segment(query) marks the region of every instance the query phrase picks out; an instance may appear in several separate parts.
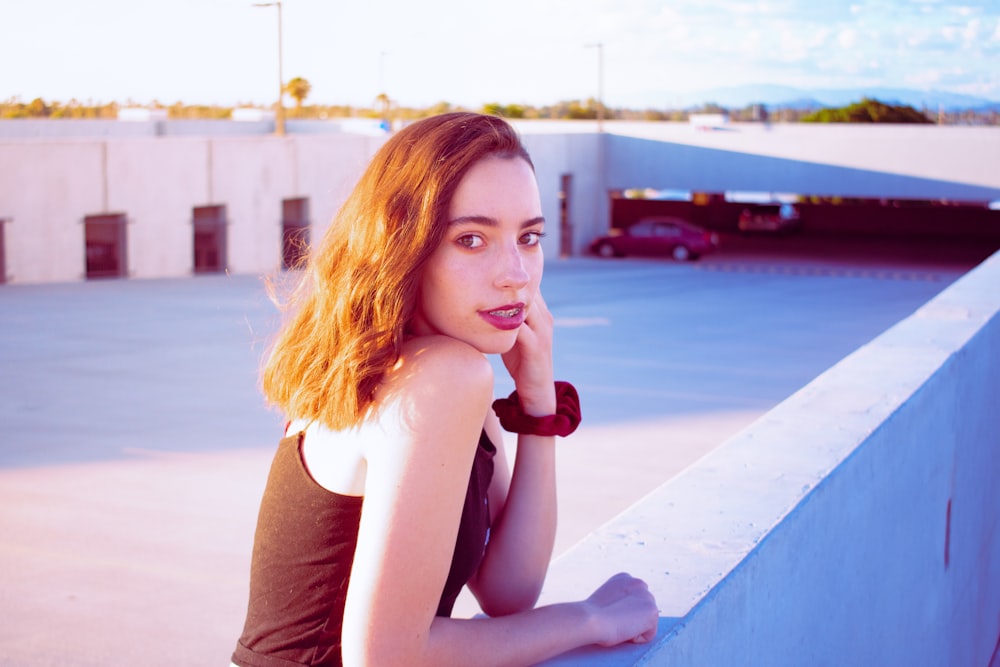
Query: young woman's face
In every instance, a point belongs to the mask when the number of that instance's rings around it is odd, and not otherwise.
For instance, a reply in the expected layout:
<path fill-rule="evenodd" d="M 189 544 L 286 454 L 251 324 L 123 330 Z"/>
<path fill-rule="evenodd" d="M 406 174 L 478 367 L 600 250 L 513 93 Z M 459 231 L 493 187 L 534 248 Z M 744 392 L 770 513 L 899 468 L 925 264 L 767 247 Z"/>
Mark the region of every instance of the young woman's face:
<path fill-rule="evenodd" d="M 446 233 L 442 242 L 428 261 L 421 282 L 420 299 L 411 328 L 416 335 L 443 334 L 466 342 L 484 353 L 504 353 L 513 347 L 519 329 L 529 312 L 543 276 L 543 256 L 540 241 L 544 225 L 536 180 L 530 165 L 524 159 L 488 157 L 473 165 L 462 179 L 448 208 Z"/>

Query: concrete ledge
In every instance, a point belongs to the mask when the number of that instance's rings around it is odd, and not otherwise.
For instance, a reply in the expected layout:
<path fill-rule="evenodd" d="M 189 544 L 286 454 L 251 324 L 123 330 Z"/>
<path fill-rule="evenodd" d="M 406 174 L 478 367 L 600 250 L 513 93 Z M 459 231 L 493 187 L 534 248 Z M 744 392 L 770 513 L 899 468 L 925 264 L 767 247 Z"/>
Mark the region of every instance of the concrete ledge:
<path fill-rule="evenodd" d="M 743 431 L 584 540 L 553 563 L 541 602 L 579 598 L 616 571 L 628 571 L 649 581 L 661 608 L 660 632 L 652 644 L 608 650 L 585 648 L 546 663 L 550 665 L 736 665 L 873 664 L 988 665 L 997 647 L 1000 624 L 1000 485 L 994 483 L 1000 464 L 1000 252 L 878 338 L 860 348 Z"/>

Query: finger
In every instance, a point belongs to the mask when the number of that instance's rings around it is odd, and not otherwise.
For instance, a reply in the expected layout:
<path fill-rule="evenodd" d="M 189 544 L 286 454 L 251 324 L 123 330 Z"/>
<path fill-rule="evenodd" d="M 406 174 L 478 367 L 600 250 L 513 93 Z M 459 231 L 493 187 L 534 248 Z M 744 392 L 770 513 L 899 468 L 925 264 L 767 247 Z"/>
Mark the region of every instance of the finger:
<path fill-rule="evenodd" d="M 551 333 L 554 327 L 554 319 L 552 315 L 543 304 L 533 304 L 526 315 L 525 324 L 532 332 L 547 337 L 551 337 Z"/>
<path fill-rule="evenodd" d="M 655 624 L 653 627 L 647 630 L 632 638 L 632 643 L 647 643 L 651 641 L 656 637 L 658 628 Z"/>

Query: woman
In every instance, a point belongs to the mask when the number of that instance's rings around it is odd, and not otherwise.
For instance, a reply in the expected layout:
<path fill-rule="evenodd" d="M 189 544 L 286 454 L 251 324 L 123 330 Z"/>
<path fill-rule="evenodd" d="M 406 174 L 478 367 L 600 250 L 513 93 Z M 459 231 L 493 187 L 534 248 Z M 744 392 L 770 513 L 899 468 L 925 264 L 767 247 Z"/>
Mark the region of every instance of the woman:
<path fill-rule="evenodd" d="M 552 378 L 552 318 L 541 295 L 543 218 L 532 163 L 512 128 L 499 118 L 456 112 L 419 121 L 393 136 L 376 155 L 310 260 L 290 318 L 280 333 L 263 372 L 264 395 L 290 417 L 289 427 L 276 455 L 262 502 L 255 540 L 247 621 L 232 661 L 242 667 L 285 667 L 295 665 L 529 665 L 581 645 L 648 641 L 656 633 L 657 609 L 645 583 L 624 574 L 613 577 L 584 601 L 534 608 L 551 557 L 556 521 L 554 436 L 569 434 L 580 418 L 575 389 Z M 515 384 L 516 393 L 492 407 L 493 371 L 486 354 L 500 354 Z M 467 583 L 488 617 L 450 619 L 456 596 Z M 514 470 L 507 468 L 499 415 L 507 429 L 519 432 Z"/>

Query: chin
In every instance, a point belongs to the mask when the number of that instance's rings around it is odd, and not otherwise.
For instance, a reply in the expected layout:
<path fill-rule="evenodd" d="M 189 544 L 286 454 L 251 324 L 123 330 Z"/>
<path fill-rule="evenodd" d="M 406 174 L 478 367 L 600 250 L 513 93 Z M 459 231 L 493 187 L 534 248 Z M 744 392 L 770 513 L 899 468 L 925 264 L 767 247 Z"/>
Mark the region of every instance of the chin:
<path fill-rule="evenodd" d="M 514 346 L 516 342 L 516 331 L 506 340 L 496 339 L 491 340 L 465 341 L 484 354 L 497 355 L 501 355 L 510 351 Z"/>
<path fill-rule="evenodd" d="M 489 355 L 508 353 L 516 344 L 519 328 L 506 331 L 495 330 L 488 331 L 481 329 L 477 331 L 470 331 L 469 328 L 445 327 L 434 328 L 430 326 L 428 334 L 442 335 L 462 342 L 472 347 L 481 353 Z"/>

